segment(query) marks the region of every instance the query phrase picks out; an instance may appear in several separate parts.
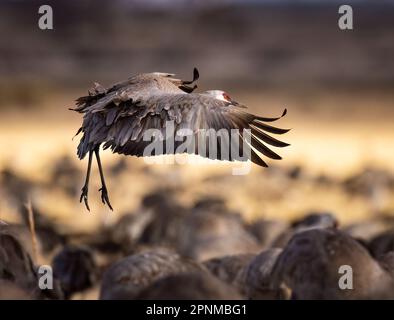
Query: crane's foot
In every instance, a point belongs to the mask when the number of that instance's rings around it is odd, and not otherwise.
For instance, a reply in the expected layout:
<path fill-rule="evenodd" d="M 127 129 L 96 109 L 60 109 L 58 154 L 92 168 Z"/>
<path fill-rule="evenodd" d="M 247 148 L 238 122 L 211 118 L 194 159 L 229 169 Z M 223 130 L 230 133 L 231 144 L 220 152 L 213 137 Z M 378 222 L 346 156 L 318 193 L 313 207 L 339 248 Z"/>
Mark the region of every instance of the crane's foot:
<path fill-rule="evenodd" d="M 88 211 L 90 211 L 90 208 L 88 202 L 88 189 L 87 185 L 84 185 L 81 191 L 82 191 L 80 198 L 80 204 L 84 199 L 84 203 Z"/>
<path fill-rule="evenodd" d="M 104 186 L 103 186 L 98 190 L 101 191 L 101 199 L 104 205 L 107 204 L 109 208 L 113 211 L 113 209 L 110 203 L 110 200 L 109 200 L 107 188 Z"/>

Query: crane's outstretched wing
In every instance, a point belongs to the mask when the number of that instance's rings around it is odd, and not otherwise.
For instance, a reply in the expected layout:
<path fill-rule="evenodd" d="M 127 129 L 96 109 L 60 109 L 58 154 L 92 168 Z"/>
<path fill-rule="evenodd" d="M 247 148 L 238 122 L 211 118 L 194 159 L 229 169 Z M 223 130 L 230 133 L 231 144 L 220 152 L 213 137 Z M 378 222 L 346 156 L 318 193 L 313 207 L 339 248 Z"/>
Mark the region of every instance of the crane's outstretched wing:
<path fill-rule="evenodd" d="M 193 133 L 194 147 L 181 149 L 181 151 L 197 154 L 213 159 L 226 160 L 241 160 L 245 150 L 243 141 L 247 139 L 244 135 L 244 129 L 249 129 L 251 134 L 248 140 L 251 146 L 249 159 L 260 166 L 268 166 L 253 149 L 272 159 L 281 159 L 281 157 L 266 146 L 265 143 L 276 147 L 284 147 L 289 145 L 274 138 L 266 133 L 283 134 L 289 130 L 274 127 L 263 123 L 274 121 L 280 118 L 268 118 L 260 117 L 247 113 L 244 109 L 227 102 L 219 100 L 209 96 L 191 93 L 193 94 L 163 94 L 156 96 L 152 96 L 145 102 L 142 109 L 139 104 L 126 107 L 127 111 L 110 128 L 103 148 L 111 148 L 113 152 L 129 155 L 143 156 L 145 148 L 150 144 L 152 140 L 144 141 L 144 134 L 149 129 L 156 129 L 160 131 L 162 140 L 168 139 L 168 125 L 172 124 L 176 133 L 186 129 Z M 161 154 L 171 154 L 179 152 L 179 147 L 185 143 L 185 139 L 176 139 L 170 148 L 164 143 Z M 202 131 L 209 132 L 210 128 L 215 132 L 226 131 L 230 140 L 224 140 L 222 135 L 213 136 L 214 141 L 209 141 L 212 137 L 205 135 L 200 136 Z M 233 129 L 237 129 L 239 134 L 236 144 L 231 139 L 231 133 Z M 202 136 L 205 140 L 206 149 L 202 147 L 203 155 L 198 147 Z M 215 153 L 208 153 L 212 143 L 216 143 Z M 111 115 L 107 124 L 113 119 Z M 236 152 L 232 151 L 233 147 L 237 148 Z M 286 109 L 282 115 L 286 115 Z"/>
<path fill-rule="evenodd" d="M 180 149 L 184 152 L 194 153 L 211 159 L 230 160 L 245 160 L 233 154 L 242 156 L 244 152 L 244 145 L 243 141 L 248 140 L 252 147 L 250 151 L 249 159 L 260 166 L 268 166 L 253 149 L 272 159 L 281 159 L 281 157 L 266 146 L 268 144 L 277 147 L 284 147 L 289 145 L 272 137 L 266 133 L 282 134 L 289 131 L 268 125 L 264 122 L 271 122 L 279 119 L 286 114 L 286 109 L 279 118 L 264 118 L 247 113 L 244 109 L 231 103 L 219 100 L 204 94 L 186 93 L 171 82 L 172 87 L 161 80 L 167 78 L 160 76 L 141 87 L 141 82 L 127 85 L 105 94 L 92 103 L 88 104 L 84 103 L 77 111 L 85 113 L 84 122 L 81 130 L 84 134 L 78 149 L 78 154 L 81 158 L 96 145 L 104 143 L 104 148 L 111 148 L 113 152 L 129 155 L 145 156 L 144 151 L 153 142 L 145 136 L 149 129 L 154 129 L 161 133 L 162 139 L 166 141 L 169 137 L 168 127 L 173 124 L 175 134 L 187 130 L 192 133 L 194 140 L 194 148 Z M 212 154 L 206 149 L 202 152 L 198 147 L 201 140 L 201 131 L 212 129 L 216 132 L 221 130 L 230 133 L 232 129 L 239 129 L 239 141 L 235 144 L 231 141 L 224 141 L 219 137 L 215 138 L 216 145 L 215 147 L 216 153 Z M 156 149 L 153 155 L 178 153 L 180 146 L 186 141 L 178 138 L 170 148 L 165 142 L 161 151 Z M 244 129 L 250 129 L 250 134 L 249 140 L 244 134 Z M 226 144 L 226 149 L 222 149 L 222 144 Z M 237 152 L 230 152 L 235 147 Z M 208 146 L 213 141 L 207 141 Z"/>

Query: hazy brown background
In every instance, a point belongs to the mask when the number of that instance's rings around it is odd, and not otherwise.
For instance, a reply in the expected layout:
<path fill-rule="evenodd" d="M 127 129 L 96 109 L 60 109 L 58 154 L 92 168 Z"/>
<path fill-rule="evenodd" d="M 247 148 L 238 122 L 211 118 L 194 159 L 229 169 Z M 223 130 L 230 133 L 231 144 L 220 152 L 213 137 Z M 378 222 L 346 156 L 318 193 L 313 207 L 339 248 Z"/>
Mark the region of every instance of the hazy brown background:
<path fill-rule="evenodd" d="M 392 182 L 394 150 L 393 106 L 394 64 L 394 7 L 392 2 L 365 1 L 351 2 L 354 10 L 354 31 L 341 31 L 338 27 L 338 4 L 330 1 L 295 2 L 221 1 L 91 1 L 45 1 L 54 8 L 54 30 L 41 31 L 37 26 L 39 1 L 1 1 L 0 8 L 0 168 L 36 185 L 28 190 L 37 208 L 58 220 L 59 224 L 81 228 L 116 219 L 121 213 L 138 207 L 141 196 L 158 187 L 171 187 L 178 190 L 180 201 L 188 203 L 205 194 L 216 194 L 228 199 L 229 205 L 239 210 L 248 218 L 264 217 L 292 218 L 313 209 L 333 211 L 344 222 L 365 218 L 377 211 L 390 211 L 394 208 Z M 228 91 L 233 98 L 249 106 L 252 111 L 266 116 L 279 115 L 286 106 L 289 114 L 280 124 L 294 129 L 283 138 L 293 146 L 280 151 L 284 158 L 279 168 L 271 161 L 273 168 L 263 171 L 254 167 L 250 176 L 232 177 L 229 164 L 198 167 L 182 166 L 146 166 L 143 160 L 105 154 L 104 165 L 107 170 L 123 159 L 125 168 L 120 175 L 109 175 L 109 187 L 116 213 L 111 215 L 99 204 L 98 174 L 93 174 L 90 198 L 95 215 L 86 215 L 78 200 L 86 163 L 77 161 L 75 154 L 77 140 L 71 140 L 81 121 L 80 115 L 67 110 L 78 96 L 84 95 L 94 80 L 107 86 L 139 72 L 161 71 L 175 73 L 184 78 L 190 78 L 194 66 L 198 67 L 201 76 L 198 90 L 221 89 Z M 344 191 L 342 182 L 366 173 L 372 180 L 383 179 L 384 188 L 370 188 L 355 197 Z M 0 215 L 15 218 L 16 200 L 9 197 L 1 200 Z M 61 181 L 54 173 L 56 168 L 75 168 L 77 175 L 67 181 L 70 171 L 62 170 Z M 71 196 L 65 192 L 65 186 L 72 189 Z M 333 184 L 319 184 L 319 181 L 334 181 Z M 292 181 L 291 174 L 303 179 Z"/>

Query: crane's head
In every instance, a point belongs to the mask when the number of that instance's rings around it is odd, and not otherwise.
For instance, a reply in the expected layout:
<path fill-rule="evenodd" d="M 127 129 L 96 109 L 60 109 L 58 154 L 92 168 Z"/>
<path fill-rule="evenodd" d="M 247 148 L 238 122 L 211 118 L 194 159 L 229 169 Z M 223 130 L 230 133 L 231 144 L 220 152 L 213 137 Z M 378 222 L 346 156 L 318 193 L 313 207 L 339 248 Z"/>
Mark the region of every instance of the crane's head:
<path fill-rule="evenodd" d="M 208 95 L 213 97 L 216 99 L 228 102 L 234 105 L 239 105 L 239 103 L 233 100 L 229 95 L 229 94 L 221 90 L 208 90 L 203 93 L 204 95 Z"/>

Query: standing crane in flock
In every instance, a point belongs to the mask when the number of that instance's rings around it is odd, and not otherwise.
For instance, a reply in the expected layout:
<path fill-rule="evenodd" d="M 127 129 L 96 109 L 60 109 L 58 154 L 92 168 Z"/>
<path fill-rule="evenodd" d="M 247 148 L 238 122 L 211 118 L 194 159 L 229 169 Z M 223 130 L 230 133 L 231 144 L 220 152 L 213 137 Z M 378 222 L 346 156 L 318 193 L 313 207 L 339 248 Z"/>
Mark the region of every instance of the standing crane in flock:
<path fill-rule="evenodd" d="M 106 89 L 96 82 L 88 95 L 77 99 L 75 108 L 70 109 L 84 114 L 83 122 L 77 133 L 83 133 L 77 152 L 79 159 L 83 159 L 88 154 L 88 164 L 86 177 L 80 198 L 80 202 L 84 201 L 86 208 L 90 211 L 88 201 L 88 190 L 93 154 L 96 158 L 101 180 L 101 200 L 112 210 L 99 153 L 101 144 L 104 149 L 110 148 L 115 153 L 144 157 L 144 150 L 150 142 L 143 139 L 145 130 L 154 129 L 165 131 L 168 121 L 175 123 L 175 130 L 190 129 L 195 134 L 204 129 L 225 130 L 229 132 L 233 129 L 238 129 L 240 142 L 237 147 L 242 154 L 246 137 L 241 133 L 246 129 L 251 130 L 247 145 L 251 147 L 247 159 L 234 157 L 230 154 L 225 156 L 219 152 L 212 158 L 211 153 L 208 158 L 220 160 L 249 160 L 262 167 L 267 167 L 266 163 L 253 149 L 272 159 L 282 159 L 279 155 L 268 148 L 264 143 L 277 147 L 285 147 L 289 145 L 272 137 L 266 133 L 283 134 L 290 130 L 271 126 L 265 123 L 278 120 L 286 114 L 286 108 L 280 117 L 273 118 L 261 117 L 245 112 L 246 107 L 231 99 L 226 92 L 219 90 L 211 90 L 200 93 L 193 92 L 197 86 L 191 86 L 199 77 L 198 71 L 195 67 L 192 81 L 185 81 L 174 78 L 174 74 L 157 72 L 141 74 L 131 77 L 127 80 L 116 84 Z M 180 141 L 175 141 L 175 148 L 170 149 L 164 148 L 160 154 L 175 154 Z M 195 148 L 190 152 L 205 157 L 209 156 Z"/>

